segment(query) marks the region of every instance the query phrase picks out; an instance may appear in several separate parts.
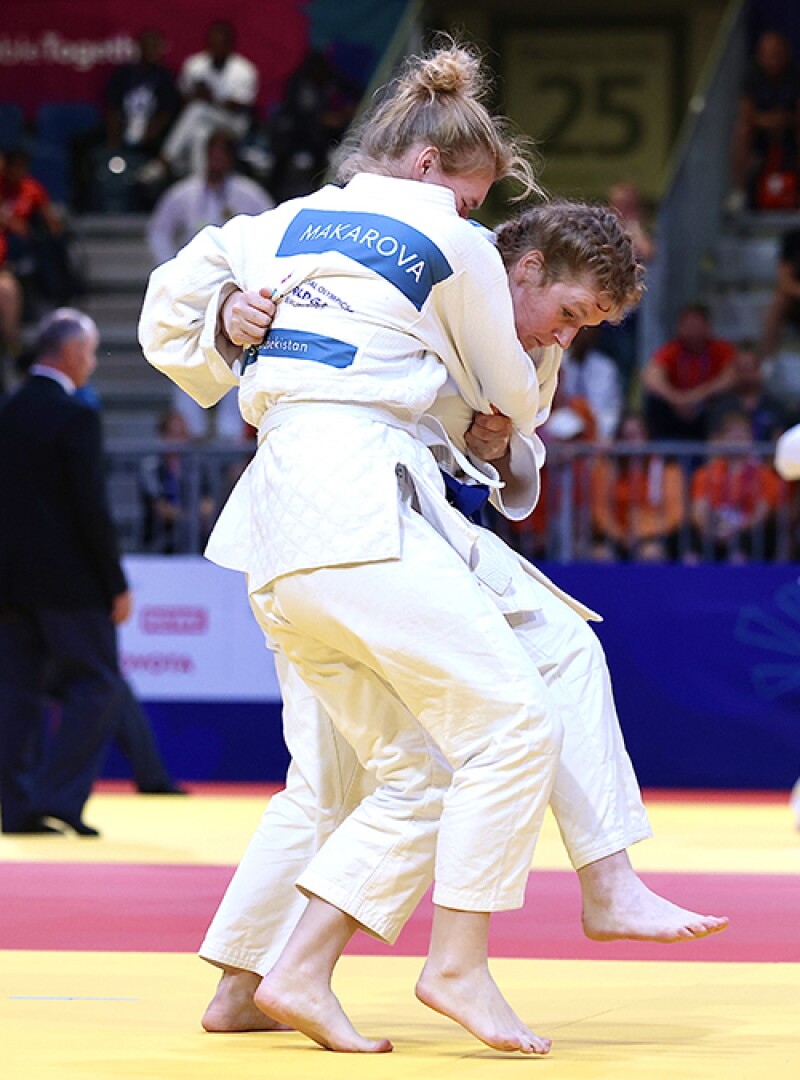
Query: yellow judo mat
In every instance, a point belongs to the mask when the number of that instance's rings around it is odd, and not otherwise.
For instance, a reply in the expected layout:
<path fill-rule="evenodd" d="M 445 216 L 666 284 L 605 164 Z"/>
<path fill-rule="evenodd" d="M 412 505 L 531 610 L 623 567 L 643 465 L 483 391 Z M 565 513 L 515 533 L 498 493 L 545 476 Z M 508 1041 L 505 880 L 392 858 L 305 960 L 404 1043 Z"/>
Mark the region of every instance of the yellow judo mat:
<path fill-rule="evenodd" d="M 9 948 L 0 952 L 0 1080 L 105 1080 L 143 1078 L 298 1080 L 377 1080 L 492 1080 L 530 1070 L 566 1080 L 689 1080 L 796 1080 L 800 1075 L 800 963 L 693 962 L 686 951 L 703 944 L 674 946 L 680 959 L 655 962 L 499 958 L 492 969 L 515 1009 L 538 1032 L 553 1038 L 553 1051 L 545 1059 L 495 1053 L 413 999 L 413 986 L 422 962 L 417 956 L 344 956 L 334 985 L 357 1027 L 368 1036 L 390 1036 L 396 1048 L 392 1054 L 376 1056 L 336 1055 L 293 1033 L 205 1034 L 198 1022 L 216 984 L 216 972 L 188 952 L 59 952 Z M 104 831 L 101 840 L 40 837 L 0 839 L 0 871 L 49 862 L 83 863 L 89 889 L 94 863 L 158 862 L 233 865 L 263 809 L 264 798 L 193 795 L 188 799 L 146 798 L 113 792 L 93 797 L 86 818 Z M 776 803 L 650 801 L 648 806 L 657 836 L 633 850 L 638 869 L 797 876 L 798 913 L 800 909 L 800 840 L 786 806 Z M 564 869 L 567 864 L 550 821 L 536 857 L 536 867 Z"/>

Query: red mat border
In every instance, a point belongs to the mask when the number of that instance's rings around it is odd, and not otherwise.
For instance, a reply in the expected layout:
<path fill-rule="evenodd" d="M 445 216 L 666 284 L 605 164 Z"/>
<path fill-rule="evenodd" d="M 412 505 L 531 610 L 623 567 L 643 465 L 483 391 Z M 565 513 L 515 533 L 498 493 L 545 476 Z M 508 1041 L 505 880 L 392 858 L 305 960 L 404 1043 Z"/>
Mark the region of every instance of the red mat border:
<path fill-rule="evenodd" d="M 234 869 L 222 866 L 8 862 L 0 876 L 0 949 L 172 952 L 195 952 Z M 530 876 L 525 909 L 497 914 L 492 921 L 492 955 L 537 958 L 800 963 L 800 889 L 795 875 L 649 873 L 642 876 L 654 890 L 694 910 L 730 915 L 731 929 L 700 941 L 669 946 L 634 942 L 597 943 L 586 940 L 580 929 L 580 893 L 575 875 L 568 871 L 536 871 Z M 432 907 L 429 896 L 425 898 L 392 950 L 367 935 L 357 935 L 350 951 L 361 954 L 425 955 L 429 936 Z"/>

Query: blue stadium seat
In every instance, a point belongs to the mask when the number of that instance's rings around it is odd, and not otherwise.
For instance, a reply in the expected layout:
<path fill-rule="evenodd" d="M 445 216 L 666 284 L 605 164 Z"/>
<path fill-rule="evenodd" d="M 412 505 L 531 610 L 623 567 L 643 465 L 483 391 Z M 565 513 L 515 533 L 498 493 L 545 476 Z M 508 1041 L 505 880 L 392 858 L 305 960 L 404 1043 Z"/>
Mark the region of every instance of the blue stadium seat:
<path fill-rule="evenodd" d="M 54 201 L 64 203 L 70 200 L 70 144 L 73 137 L 100 125 L 100 111 L 94 104 L 79 102 L 51 102 L 43 105 L 38 109 L 36 119 L 35 142 L 31 157 L 31 173 L 46 186 Z"/>
<path fill-rule="evenodd" d="M 7 151 L 20 145 L 23 134 L 23 112 L 20 106 L 8 103 L 0 103 L 0 151 Z"/>

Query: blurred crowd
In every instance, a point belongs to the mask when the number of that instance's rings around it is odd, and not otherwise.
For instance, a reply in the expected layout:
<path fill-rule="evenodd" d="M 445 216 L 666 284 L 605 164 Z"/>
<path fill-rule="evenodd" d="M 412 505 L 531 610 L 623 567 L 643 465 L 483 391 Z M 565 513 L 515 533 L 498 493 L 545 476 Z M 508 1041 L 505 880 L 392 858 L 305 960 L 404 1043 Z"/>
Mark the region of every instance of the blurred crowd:
<path fill-rule="evenodd" d="M 526 555 L 611 560 L 747 561 L 800 555 L 800 508 L 794 487 L 777 478 L 769 458 L 776 436 L 800 419 L 800 352 L 791 349 L 800 336 L 800 210 L 797 225 L 783 232 L 774 288 L 759 340 L 729 341 L 715 334 L 710 311 L 701 303 L 688 304 L 680 313 L 671 338 L 650 356 L 643 355 L 637 312 L 620 323 L 582 331 L 565 354 L 558 395 L 543 434 L 551 455 L 536 513 L 520 524 L 492 523 Z M 0 162 L 0 382 L 13 380 L 24 320 L 79 297 L 84 283 L 69 224 L 70 213 L 130 210 L 149 214 L 147 237 L 155 264 L 171 258 L 199 229 L 242 213 L 258 214 L 282 200 L 308 192 L 323 181 L 332 151 L 356 112 L 364 87 L 336 67 L 327 53 L 312 49 L 286 84 L 282 100 L 268 115 L 258 115 L 258 67 L 240 52 L 232 23 L 220 19 L 208 28 L 205 47 L 173 71 L 164 63 L 164 39 L 155 28 L 140 34 L 138 59 L 113 71 L 104 92 L 101 123 L 74 136 L 69 207 L 56 207 L 42 183 L 32 177 L 24 148 L 11 149 Z M 233 479 L 227 464 L 221 478 L 191 462 L 190 448 L 220 439 L 238 443 L 248 438 L 232 394 L 208 413 L 177 391 L 171 409 L 157 420 L 155 433 L 166 448 L 139 463 L 139 492 L 142 516 L 137 545 L 160 552 L 198 550 Z M 798 209 L 800 79 L 788 39 L 771 29 L 760 36 L 744 81 L 732 147 L 729 213 Z M 652 227 L 653 207 L 644 208 L 636 184 L 623 179 L 608 192 L 608 201 L 625 221 L 644 264 L 659 258 Z"/>
<path fill-rule="evenodd" d="M 63 204 L 55 205 L 52 192 L 30 173 L 28 143 L 0 151 L 0 392 L 10 379 L 24 324 L 32 325 L 50 309 L 77 299 L 84 289 L 81 252 L 70 224 L 73 213 L 152 212 L 149 236 L 155 260 L 164 261 L 206 224 L 220 225 L 238 213 L 258 214 L 279 201 L 309 192 L 323 181 L 331 149 L 349 125 L 364 89 L 356 79 L 338 68 L 327 51 L 311 49 L 287 82 L 282 100 L 265 115 L 258 108 L 259 73 L 255 64 L 238 50 L 234 24 L 220 19 L 208 28 L 204 49 L 188 57 L 176 72 L 164 63 L 165 41 L 158 29 L 145 30 L 138 38 L 138 58 L 112 71 L 100 103 L 66 107 L 61 122 L 76 129 L 63 137 L 69 148 Z"/>

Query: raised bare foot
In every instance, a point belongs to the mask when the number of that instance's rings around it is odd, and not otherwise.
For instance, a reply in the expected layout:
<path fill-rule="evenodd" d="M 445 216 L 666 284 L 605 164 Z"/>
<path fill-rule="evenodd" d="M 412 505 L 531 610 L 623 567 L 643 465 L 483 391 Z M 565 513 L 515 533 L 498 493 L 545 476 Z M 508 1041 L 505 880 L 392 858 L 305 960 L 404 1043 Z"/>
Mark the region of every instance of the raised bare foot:
<path fill-rule="evenodd" d="M 266 1015 L 257 1008 L 253 1000 L 253 996 L 261 981 L 261 975 L 241 969 L 224 968 L 214 997 L 207 1007 L 201 1022 L 204 1029 L 211 1033 L 229 1033 L 253 1031 L 280 1031 L 291 1030 L 289 1027 Z"/>
<path fill-rule="evenodd" d="M 269 1017 L 301 1032 L 325 1048 L 336 1051 L 354 1053 L 386 1053 L 394 1048 L 388 1039 L 373 1040 L 360 1035 L 353 1026 L 330 987 L 307 981 L 293 974 L 291 980 L 274 968 L 261 982 L 254 996 L 255 1005 Z"/>
<path fill-rule="evenodd" d="M 538 1036 L 529 1029 L 506 1001 L 485 965 L 462 972 L 437 972 L 427 963 L 416 986 L 416 995 L 421 1002 L 438 1012 L 454 1020 L 484 1043 L 497 1050 L 545 1055 L 551 1050 L 551 1040 Z"/>
<path fill-rule="evenodd" d="M 700 914 L 680 907 L 653 892 L 638 877 L 634 877 L 622 888 L 618 887 L 611 896 L 597 893 L 591 896 L 583 895 L 582 923 L 585 935 L 594 941 L 607 941 L 624 939 L 668 943 L 698 939 L 725 930 L 729 923 L 729 918 Z"/>

